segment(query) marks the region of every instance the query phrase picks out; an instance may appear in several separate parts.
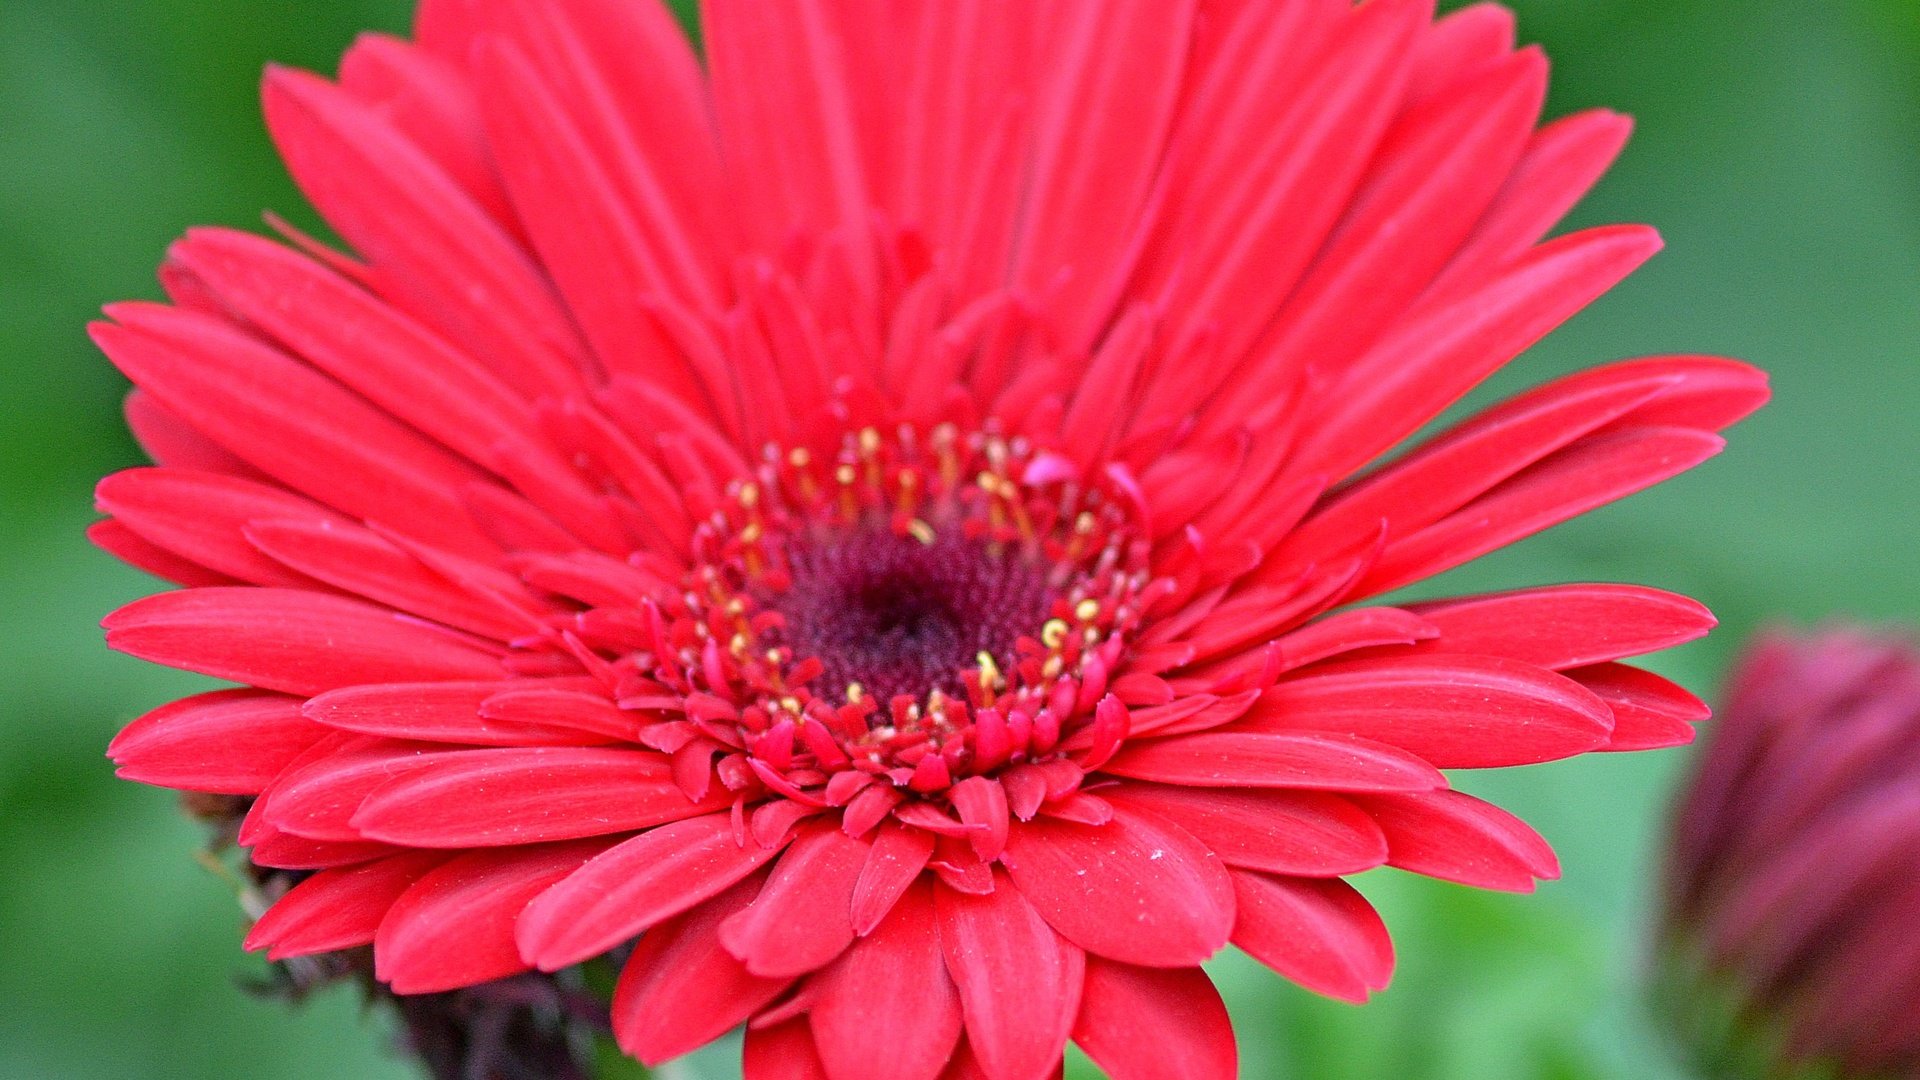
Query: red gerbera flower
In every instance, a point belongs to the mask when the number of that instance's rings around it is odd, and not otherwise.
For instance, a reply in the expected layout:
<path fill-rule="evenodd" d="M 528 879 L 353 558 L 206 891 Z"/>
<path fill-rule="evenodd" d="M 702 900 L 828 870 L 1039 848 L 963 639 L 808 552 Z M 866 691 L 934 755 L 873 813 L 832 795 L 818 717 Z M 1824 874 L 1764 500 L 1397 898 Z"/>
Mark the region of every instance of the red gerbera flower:
<path fill-rule="evenodd" d="M 267 121 L 297 181 L 359 257 L 214 229 L 189 233 L 161 272 L 173 305 L 117 304 L 95 339 L 136 385 L 129 421 L 160 465 L 107 479 L 98 543 L 188 588 L 138 601 L 107 619 L 109 642 L 132 655 L 245 685 L 171 704 L 133 723 L 111 750 L 129 778 L 256 798 L 239 836 L 258 866 L 314 871 L 261 919 L 248 942 L 282 958 L 372 943 L 379 977 L 407 995 L 623 955 L 613 1022 L 627 1051 L 660 1062 L 746 1022 L 749 1074 L 895 1078 L 1047 1076 L 1071 1037 L 1115 1076 L 1231 1076 L 1236 1055 L 1222 1004 L 1198 965 L 1230 942 L 1313 990 L 1355 1001 L 1387 983 L 1392 953 L 1378 917 L 1341 877 L 1384 864 L 1484 887 L 1524 889 L 1555 871 L 1548 846 L 1505 812 L 1452 790 L 1441 772 L 1685 743 L 1700 703 L 1621 659 L 1703 634 L 1713 620 L 1694 602 L 1647 588 L 1583 584 L 1408 606 L 1365 606 L 1370 599 L 1678 473 L 1720 449 L 1715 433 L 1764 400 L 1763 377 L 1735 361 L 1681 356 L 1615 364 L 1536 389 L 1365 473 L 1369 464 L 1655 252 L 1653 231 L 1626 225 L 1541 240 L 1620 149 L 1628 122 L 1600 111 L 1537 128 L 1547 66 L 1491 5 L 1433 22 L 1430 0 L 1059 0 L 1045 5 L 710 0 L 703 65 L 655 3 L 426 0 L 414 43 L 373 36 L 350 51 L 338 82 L 280 69 L 266 78 Z"/>

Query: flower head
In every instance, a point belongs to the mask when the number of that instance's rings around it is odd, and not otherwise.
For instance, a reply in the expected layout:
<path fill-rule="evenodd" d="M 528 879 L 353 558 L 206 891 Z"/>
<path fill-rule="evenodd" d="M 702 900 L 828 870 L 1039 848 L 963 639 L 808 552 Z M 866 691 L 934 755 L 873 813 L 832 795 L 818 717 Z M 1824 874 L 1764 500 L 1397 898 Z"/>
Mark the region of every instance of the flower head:
<path fill-rule="evenodd" d="M 1835 1076 L 1867 1080 L 1914 1075 L 1920 1068 L 1920 952 L 1912 929 L 1920 911 L 1920 768 L 1912 751 L 1920 737 L 1920 648 L 1909 638 L 1840 629 L 1806 637 L 1773 634 L 1754 645 L 1732 674 L 1724 708 L 1677 813 L 1669 860 L 1667 917 L 1661 955 L 1672 999 L 1664 1003 L 1698 1052 L 1728 1076 Z"/>
<path fill-rule="evenodd" d="M 1555 870 L 1547 845 L 1513 817 L 1450 788 L 1442 771 L 1684 743 L 1700 703 L 1621 659 L 1701 635 L 1713 620 L 1693 601 L 1637 586 L 1577 585 L 1404 606 L 1374 598 L 1676 474 L 1719 450 L 1717 432 L 1765 399 L 1763 377 L 1732 360 L 1679 356 L 1614 364 L 1538 388 L 1369 468 L 1505 362 L 1634 270 L 1659 244 L 1640 226 L 1543 238 L 1618 152 L 1628 124 L 1600 111 L 1538 127 L 1546 65 L 1492 5 L 1433 21 L 1431 0 L 1062 0 L 1044 5 L 711 0 L 704 67 L 663 7 L 623 0 L 515 4 L 425 0 L 414 41 L 363 39 L 334 80 L 278 69 L 265 80 L 267 122 L 296 180 L 356 255 L 214 229 L 189 232 L 162 269 L 172 305 L 117 304 L 95 339 L 136 385 L 128 418 L 158 463 L 103 482 L 98 543 L 182 586 L 108 618 L 115 648 L 243 685 L 174 703 L 132 724 L 111 751 L 130 778 L 254 798 L 238 836 L 257 865 L 307 872 L 248 939 L 281 958 L 372 943 L 379 978 L 410 995 L 613 956 L 623 964 L 612 1016 L 621 1045 L 650 1063 L 683 1053 L 746 1021 L 750 1075 L 817 1064 L 831 1077 L 932 1078 L 948 1065 L 1005 1080 L 1049 1074 L 1070 1037 L 1115 1075 L 1231 1076 L 1235 1051 L 1221 1002 L 1197 965 L 1231 942 L 1311 989 L 1357 1001 L 1388 981 L 1392 950 L 1376 914 L 1342 877 L 1384 864 L 1491 888 L 1525 889 Z"/>

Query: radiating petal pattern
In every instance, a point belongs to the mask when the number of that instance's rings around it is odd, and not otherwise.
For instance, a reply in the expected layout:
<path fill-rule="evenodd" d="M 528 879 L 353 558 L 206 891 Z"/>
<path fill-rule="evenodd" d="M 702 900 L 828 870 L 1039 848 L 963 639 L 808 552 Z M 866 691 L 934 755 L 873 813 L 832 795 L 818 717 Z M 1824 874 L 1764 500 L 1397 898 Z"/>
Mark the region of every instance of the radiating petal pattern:
<path fill-rule="evenodd" d="M 1629 659 L 1701 636 L 1714 619 L 1694 601 L 1637 584 L 1566 584 L 1411 604 L 1379 597 L 1686 470 L 1767 397 L 1764 375 L 1732 359 L 1674 355 L 1615 363 L 1548 383 L 1416 440 L 1437 416 L 1655 254 L 1660 237 L 1637 224 L 1551 235 L 1624 145 L 1629 121 L 1601 110 L 1543 122 L 1547 62 L 1490 3 L 1436 18 L 1433 0 L 1047 0 L 1034 4 L 707 0 L 697 48 L 658 0 L 422 0 L 413 38 L 364 37 L 332 77 L 274 68 L 262 88 L 268 133 L 345 253 L 278 223 L 282 239 L 195 228 L 167 251 L 163 303 L 112 304 L 93 338 L 134 385 L 125 414 L 153 462 L 102 481 L 93 541 L 176 586 L 107 617 L 108 644 L 135 657 L 236 683 L 132 721 L 108 751 L 126 778 L 193 791 L 247 851 L 249 892 L 268 907 L 248 942 L 281 957 L 331 952 L 401 995 L 472 994 L 548 1024 L 578 1012 L 576 964 L 619 966 L 612 1004 L 590 1002 L 627 1054 L 660 1064 L 744 1024 L 747 1077 L 1034 1079 L 1057 1075 L 1069 1038 L 1115 1077 L 1231 1077 L 1238 1062 L 1224 1006 L 1199 966 L 1231 942 L 1308 988 L 1357 1001 L 1387 984 L 1393 953 L 1377 915 L 1342 878 L 1383 865 L 1486 888 L 1523 890 L 1558 871 L 1547 843 L 1507 812 L 1451 789 L 1443 769 L 1502 767 L 1686 743 L 1705 706 Z"/>

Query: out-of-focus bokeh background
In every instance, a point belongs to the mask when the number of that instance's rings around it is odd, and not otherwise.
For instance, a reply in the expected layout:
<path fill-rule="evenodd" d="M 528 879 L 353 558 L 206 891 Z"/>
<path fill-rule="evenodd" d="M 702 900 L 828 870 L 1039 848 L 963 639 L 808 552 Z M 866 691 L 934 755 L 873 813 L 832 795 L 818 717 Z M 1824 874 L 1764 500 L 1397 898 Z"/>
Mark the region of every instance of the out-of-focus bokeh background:
<path fill-rule="evenodd" d="M 309 222 L 261 132 L 254 86 L 266 61 L 327 69 L 356 32 L 405 28 L 405 0 L 9 0 L 0 6 L 0 651 L 0 1076 L 10 1080 L 372 1078 L 407 1076 L 344 990 L 292 1011 L 239 990 L 263 969 L 237 950 L 243 921 L 225 884 L 193 863 L 199 831 L 174 813 L 171 795 L 115 781 L 101 751 L 119 724 L 197 682 L 109 654 L 99 642 L 97 618 L 152 586 L 82 542 L 94 479 L 139 459 L 116 414 L 124 384 L 87 343 L 81 328 L 103 301 L 157 294 L 151 271 L 167 242 L 190 223 L 253 224 L 266 207 Z M 1644 581 L 1705 598 L 1724 620 L 1718 636 L 1661 658 L 1654 666 L 1709 694 L 1730 651 L 1766 620 L 1920 616 L 1920 423 L 1920 4 L 1907 0 L 1514 0 L 1525 39 L 1543 43 L 1556 62 L 1552 113 L 1605 104 L 1638 116 L 1638 138 L 1576 222 L 1653 221 L 1670 245 L 1649 268 L 1502 376 L 1495 393 L 1601 360 L 1667 350 L 1742 355 L 1774 373 L 1777 403 L 1736 433 L 1729 454 L 1684 478 L 1460 571 L 1444 584 L 1461 590 L 1573 579 Z M 1362 880 L 1395 927 L 1402 962 L 1393 988 L 1363 1010 L 1320 1001 L 1237 959 L 1218 966 L 1244 1040 L 1246 1076 L 1399 1080 L 1658 1080 L 1674 1076 L 1636 994 L 1665 803 L 1688 758 L 1681 752 L 1571 762 L 1463 782 L 1523 813 L 1558 846 L 1566 875 L 1533 897 L 1492 896 L 1385 872 Z M 726 1075 L 723 1053 L 693 1063 L 696 1075 Z"/>

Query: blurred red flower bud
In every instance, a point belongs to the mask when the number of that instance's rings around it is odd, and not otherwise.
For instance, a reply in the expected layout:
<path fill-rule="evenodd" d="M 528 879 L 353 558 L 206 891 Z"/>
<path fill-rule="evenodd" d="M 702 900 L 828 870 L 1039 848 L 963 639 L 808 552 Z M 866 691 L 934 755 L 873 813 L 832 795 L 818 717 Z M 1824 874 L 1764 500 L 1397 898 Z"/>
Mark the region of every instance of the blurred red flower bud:
<path fill-rule="evenodd" d="M 1723 707 L 1676 816 L 1669 859 L 1662 952 L 1663 1006 L 1683 1029 L 1692 1052 L 1712 1076 L 1877 1078 L 1920 1076 L 1920 785 L 1920 644 L 1908 637 L 1837 628 L 1808 637 L 1772 633 L 1751 647 L 1732 673 Z"/>

